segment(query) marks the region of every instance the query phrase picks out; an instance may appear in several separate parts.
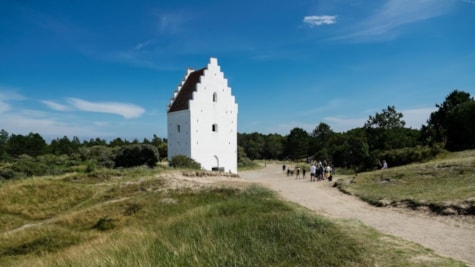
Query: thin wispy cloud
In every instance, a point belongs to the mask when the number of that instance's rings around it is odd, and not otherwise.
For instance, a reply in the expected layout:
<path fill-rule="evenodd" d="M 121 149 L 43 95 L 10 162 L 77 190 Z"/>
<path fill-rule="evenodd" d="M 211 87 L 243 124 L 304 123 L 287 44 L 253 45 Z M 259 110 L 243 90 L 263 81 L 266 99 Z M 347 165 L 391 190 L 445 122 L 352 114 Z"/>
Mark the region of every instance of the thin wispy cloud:
<path fill-rule="evenodd" d="M 347 101 L 346 101 L 342 99 L 332 99 L 317 107 L 303 112 L 299 114 L 303 116 L 308 116 L 316 114 L 327 111 L 336 110 L 338 110 L 343 104 L 344 106 Z"/>
<path fill-rule="evenodd" d="M 310 26 L 311 27 L 326 25 L 328 25 L 336 23 L 336 20 L 337 16 L 325 15 L 321 16 L 305 16 L 303 20 L 303 22 Z"/>
<path fill-rule="evenodd" d="M 158 20 L 158 26 L 160 33 L 165 33 L 176 34 L 184 32 L 186 28 L 185 24 L 192 20 L 194 16 L 193 14 L 185 11 L 176 11 L 174 12 L 156 12 L 155 15 Z"/>
<path fill-rule="evenodd" d="M 158 70 L 162 70 L 163 68 L 155 63 L 150 57 L 156 57 L 156 55 L 147 54 L 145 57 L 139 50 L 127 51 L 123 51 L 109 52 L 99 56 L 108 61 L 118 62 L 138 67 Z"/>
<path fill-rule="evenodd" d="M 121 116 L 127 119 L 140 117 L 145 111 L 142 107 L 135 105 L 126 103 L 112 102 L 92 102 L 76 98 L 68 98 L 68 102 L 76 108 L 82 111 L 94 112 L 103 113 L 116 114 Z"/>
<path fill-rule="evenodd" d="M 6 97 L 0 92 L 0 114 L 6 112 L 11 109 L 11 108 L 8 102 L 7 101 Z"/>
<path fill-rule="evenodd" d="M 127 119 L 141 116 L 146 111 L 142 108 L 133 104 L 112 102 L 91 102 L 76 98 L 68 98 L 65 103 L 60 103 L 56 101 L 46 100 L 37 101 L 23 96 L 15 92 L 7 91 L 5 87 L 0 86 L 0 129 L 4 129 L 11 133 L 20 134 L 26 134 L 31 132 L 35 132 L 39 133 L 45 137 L 70 136 L 92 137 L 103 136 L 113 136 L 117 134 L 117 128 L 126 127 L 126 131 L 130 129 L 125 124 L 120 127 L 120 121 L 112 124 L 110 120 L 103 122 L 87 119 L 83 119 L 72 111 L 84 111 L 106 113 L 119 115 Z M 62 114 L 56 112 L 52 113 L 46 110 L 38 109 L 25 108 L 29 102 L 40 102 L 50 109 L 56 111 L 67 112 Z"/>
<path fill-rule="evenodd" d="M 57 136 L 88 136 L 113 135 L 102 128 L 91 125 L 76 125 L 73 123 L 63 122 L 59 120 L 51 118 L 44 118 L 28 116 L 21 114 L 8 114 L 8 115 L 0 117 L 0 123 L 4 129 L 8 129 L 9 132 L 17 134 L 26 134 L 32 132 L 40 133 L 50 137 Z"/>
<path fill-rule="evenodd" d="M 5 112 L 6 112 L 11 109 L 11 108 L 8 102 L 2 99 L 1 93 L 0 95 L 0 114 L 4 113 Z"/>
<path fill-rule="evenodd" d="M 162 49 L 152 46 L 152 42 L 148 43 L 149 44 L 140 43 L 132 47 L 123 48 L 122 50 L 103 50 L 96 48 L 81 48 L 80 52 L 84 55 L 93 59 L 103 61 L 122 64 L 139 68 L 152 69 L 162 71 L 175 70 L 178 68 L 173 63 L 174 57 L 173 59 L 174 52 L 166 48 Z"/>
<path fill-rule="evenodd" d="M 0 84 L 0 100 L 24 100 L 25 98 L 24 96 L 16 92 L 19 89 L 9 87 L 1 86 Z"/>
<path fill-rule="evenodd" d="M 455 3 L 452 1 L 428 0 L 387 0 L 373 15 L 359 23 L 355 24 L 351 30 L 352 32 L 348 34 L 340 36 L 336 39 L 349 39 L 362 41 L 369 40 L 380 40 L 395 39 L 400 33 L 396 31 L 403 26 L 431 19 L 445 14 L 450 11 L 450 7 Z"/>
<path fill-rule="evenodd" d="M 65 105 L 57 103 L 53 101 L 45 100 L 40 101 L 40 102 L 52 109 L 58 111 L 65 111 L 69 110 L 69 107 Z"/>
<path fill-rule="evenodd" d="M 29 8 L 22 9 L 26 18 L 27 16 L 35 26 L 54 34 L 58 39 L 67 43 L 73 47 L 80 43 L 85 39 L 94 38 L 98 38 L 88 31 L 80 27 L 66 16 L 50 13 L 44 12 L 37 9 Z"/>
<path fill-rule="evenodd" d="M 134 50 L 141 50 L 148 46 L 151 42 L 152 41 L 147 41 L 139 43 L 134 47 Z"/>
<path fill-rule="evenodd" d="M 25 99 L 25 97 L 11 90 L 16 90 L 11 88 L 2 86 L 0 84 L 0 114 L 4 113 L 12 109 L 10 104 L 9 101 L 16 100 L 21 100 Z"/>

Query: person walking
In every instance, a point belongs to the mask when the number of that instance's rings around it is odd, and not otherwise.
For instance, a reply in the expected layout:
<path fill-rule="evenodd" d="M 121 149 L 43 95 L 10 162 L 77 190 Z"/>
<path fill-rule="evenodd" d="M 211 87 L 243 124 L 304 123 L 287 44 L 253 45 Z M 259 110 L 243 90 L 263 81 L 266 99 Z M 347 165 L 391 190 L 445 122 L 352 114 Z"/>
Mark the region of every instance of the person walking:
<path fill-rule="evenodd" d="M 311 167 L 310 168 L 310 181 L 313 182 L 315 181 L 316 171 L 317 167 L 316 169 L 315 163 L 312 163 Z"/>

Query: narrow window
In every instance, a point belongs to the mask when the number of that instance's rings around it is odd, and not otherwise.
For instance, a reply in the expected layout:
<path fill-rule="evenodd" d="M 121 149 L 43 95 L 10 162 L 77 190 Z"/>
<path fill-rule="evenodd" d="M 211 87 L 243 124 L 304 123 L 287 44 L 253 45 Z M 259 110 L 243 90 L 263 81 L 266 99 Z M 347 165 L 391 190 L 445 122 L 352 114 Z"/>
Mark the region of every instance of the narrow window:
<path fill-rule="evenodd" d="M 217 94 L 215 91 L 213 94 L 213 102 L 217 102 Z"/>
<path fill-rule="evenodd" d="M 212 126 L 212 130 L 213 132 L 217 132 L 218 130 L 218 125 L 217 124 L 213 124 Z"/>
<path fill-rule="evenodd" d="M 181 126 L 179 125 L 177 125 L 177 131 L 179 134 L 181 130 Z"/>

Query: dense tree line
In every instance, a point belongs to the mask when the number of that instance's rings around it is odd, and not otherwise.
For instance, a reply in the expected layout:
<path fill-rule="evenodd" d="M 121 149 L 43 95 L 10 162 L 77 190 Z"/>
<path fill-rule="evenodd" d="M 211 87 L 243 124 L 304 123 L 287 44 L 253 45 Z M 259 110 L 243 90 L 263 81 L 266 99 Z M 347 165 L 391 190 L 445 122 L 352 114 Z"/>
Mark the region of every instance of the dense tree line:
<path fill-rule="evenodd" d="M 161 157 L 167 157 L 167 141 L 154 135 L 151 141 L 145 138 L 142 142 L 135 140 L 131 142 L 117 138 L 109 142 L 99 138 L 81 141 L 76 137 L 70 139 L 66 136 L 52 140 L 49 144 L 37 133 L 30 133 L 26 135 L 9 134 L 6 130 L 0 130 L 0 179 L 11 179 L 43 175 L 57 175 L 72 171 L 79 170 L 86 165 L 86 171 L 91 171 L 97 168 L 107 168 L 128 167 L 146 165 L 150 167 L 154 167 Z"/>
<path fill-rule="evenodd" d="M 76 136 L 71 139 L 66 136 L 52 140 L 49 145 L 38 133 L 30 133 L 26 135 L 9 134 L 6 130 L 2 129 L 0 132 L 0 160 L 5 161 L 23 155 L 27 155 L 33 157 L 46 154 L 59 155 L 68 155 L 79 154 L 82 150 L 93 147 L 102 147 L 113 148 L 136 144 L 149 145 L 154 145 L 162 157 L 167 157 L 167 140 L 154 135 L 151 141 L 145 138 L 141 142 L 136 139 L 132 141 L 124 140 L 120 138 L 116 138 L 108 142 L 106 140 L 99 138 L 81 141 Z"/>
<path fill-rule="evenodd" d="M 398 112 L 394 106 L 389 106 L 380 112 L 370 116 L 364 125 L 342 133 L 334 132 L 328 124 L 320 122 L 311 133 L 301 128 L 291 129 L 289 135 L 252 133 L 238 133 L 238 163 L 240 167 L 249 165 L 256 159 L 299 160 L 326 160 L 335 166 L 360 170 L 366 170 L 378 167 L 378 163 L 385 158 L 393 166 L 429 159 L 444 149 L 455 151 L 475 148 L 475 102 L 468 92 L 453 90 L 442 104 L 436 104 L 437 110 L 432 112 L 426 124 L 419 129 L 406 128 L 402 113 Z M 117 137 L 109 142 L 99 138 L 81 141 L 76 136 L 71 139 L 66 136 L 52 140 L 49 144 L 37 133 L 30 133 L 26 135 L 9 134 L 6 130 L 0 130 L 0 164 L 0 179 L 9 179 L 21 176 L 26 176 L 64 173 L 80 163 L 87 162 L 88 168 L 102 167 L 135 166 L 141 164 L 153 166 L 158 158 L 167 158 L 167 140 L 154 135 L 151 140 L 145 139 L 141 142 L 136 139 L 130 142 Z"/>
<path fill-rule="evenodd" d="M 435 105 L 438 109 L 430 115 L 426 125 L 419 129 L 406 128 L 402 113 L 398 112 L 394 106 L 389 106 L 380 112 L 370 116 L 365 124 L 360 127 L 341 133 L 334 132 L 329 125 L 323 122 L 319 123 L 311 133 L 299 128 L 293 128 L 287 136 L 272 134 L 264 135 L 259 133 L 243 134 L 238 134 L 238 145 L 242 152 L 238 157 L 247 157 L 251 159 L 264 159 L 297 160 L 307 159 L 331 161 L 335 166 L 362 170 L 376 168 L 382 159 L 390 160 L 392 166 L 429 159 L 444 149 L 454 151 L 475 148 L 475 102 L 469 93 L 455 90 L 448 95 L 443 103 Z"/>

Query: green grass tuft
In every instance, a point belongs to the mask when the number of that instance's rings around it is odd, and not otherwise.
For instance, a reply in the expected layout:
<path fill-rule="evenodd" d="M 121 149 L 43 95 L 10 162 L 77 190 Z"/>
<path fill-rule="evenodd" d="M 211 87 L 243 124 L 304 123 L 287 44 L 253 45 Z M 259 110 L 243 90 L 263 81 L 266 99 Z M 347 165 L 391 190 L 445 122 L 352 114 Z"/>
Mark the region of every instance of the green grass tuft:
<path fill-rule="evenodd" d="M 458 210 L 460 214 L 475 214 L 475 150 L 467 151 L 449 154 L 441 158 L 424 163 L 418 164 L 414 164 L 358 174 L 351 183 L 339 183 L 339 186 L 345 191 L 352 193 L 373 204 L 378 205 L 397 204 L 402 202 L 406 205 L 417 207 L 422 205 L 430 207 L 433 211 L 442 212 L 445 208 L 450 207 Z"/>
<path fill-rule="evenodd" d="M 210 187 L 197 190 L 188 189 L 164 190 L 165 182 L 155 173 L 138 169 L 135 174 L 124 170 L 119 170 L 123 175 L 94 182 L 63 179 L 40 178 L 6 183 L 0 187 L 0 195 L 7 200 L 0 206 L 0 222 L 15 221 L 9 226 L 0 228 L 0 266 L 326 266 L 464 266 L 461 263 L 435 255 L 431 252 L 417 245 L 381 234 L 354 221 L 331 220 L 320 217 L 296 205 L 279 199 L 274 192 L 259 186 L 235 187 Z M 22 210 L 35 210 L 28 214 Z"/>

